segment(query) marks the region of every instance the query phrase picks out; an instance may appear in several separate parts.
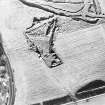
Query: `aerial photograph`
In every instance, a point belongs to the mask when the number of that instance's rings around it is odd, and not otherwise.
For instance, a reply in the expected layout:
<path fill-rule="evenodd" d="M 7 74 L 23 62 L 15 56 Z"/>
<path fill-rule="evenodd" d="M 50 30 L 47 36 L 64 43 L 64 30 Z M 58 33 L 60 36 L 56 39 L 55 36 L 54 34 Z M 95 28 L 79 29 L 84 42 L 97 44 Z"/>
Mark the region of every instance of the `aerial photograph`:
<path fill-rule="evenodd" d="M 0 0 L 0 105 L 105 105 L 105 0 Z"/>

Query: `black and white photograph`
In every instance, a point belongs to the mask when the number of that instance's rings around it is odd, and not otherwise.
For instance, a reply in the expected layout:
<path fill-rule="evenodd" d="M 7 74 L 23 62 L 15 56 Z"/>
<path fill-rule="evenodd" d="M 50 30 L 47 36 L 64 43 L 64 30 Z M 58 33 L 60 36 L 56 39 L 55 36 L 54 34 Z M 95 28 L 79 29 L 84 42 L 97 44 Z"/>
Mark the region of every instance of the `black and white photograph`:
<path fill-rule="evenodd" d="M 105 105 L 105 0 L 0 0 L 0 105 Z"/>

